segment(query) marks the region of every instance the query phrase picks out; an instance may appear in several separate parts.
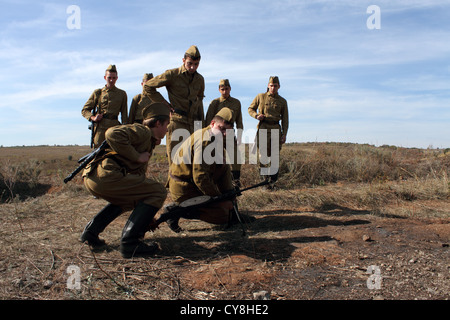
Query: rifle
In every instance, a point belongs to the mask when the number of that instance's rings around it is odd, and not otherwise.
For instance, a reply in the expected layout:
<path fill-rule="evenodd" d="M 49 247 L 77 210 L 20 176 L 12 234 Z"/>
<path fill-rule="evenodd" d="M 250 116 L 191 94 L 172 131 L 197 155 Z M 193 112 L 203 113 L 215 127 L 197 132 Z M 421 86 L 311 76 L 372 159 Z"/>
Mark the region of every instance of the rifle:
<path fill-rule="evenodd" d="M 88 127 L 89 130 L 91 130 L 91 136 L 90 143 L 90 147 L 93 148 L 94 144 L 94 138 L 97 130 L 98 124 L 96 125 L 97 124 L 93 121 L 91 121 L 91 123 Z M 98 113 L 100 100 L 101 96 L 101 89 L 99 89 L 100 91 L 100 95 L 97 101 L 94 106 L 94 107 L 92 111 L 92 115 L 94 116 Z"/>
<path fill-rule="evenodd" d="M 237 188 L 233 190 L 214 197 L 203 195 L 205 196 L 200 196 L 189 199 L 175 206 L 169 206 L 165 208 L 165 212 L 162 213 L 157 220 L 154 221 L 150 226 L 150 230 L 155 230 L 162 223 L 170 219 L 182 217 L 185 214 L 193 209 L 201 208 L 206 206 L 212 203 L 225 200 L 229 200 L 242 195 L 242 192 L 259 187 L 266 185 L 270 183 L 267 179 L 255 185 L 242 189 Z M 236 203 L 233 202 L 233 206 L 239 222 L 243 225 L 242 220 L 238 211 Z"/>
<path fill-rule="evenodd" d="M 64 179 L 64 183 L 66 183 L 70 181 L 82 170 L 93 160 L 99 155 L 103 153 L 103 152 L 108 146 L 106 139 L 99 147 L 90 153 L 84 156 L 78 160 L 78 164 L 79 162 L 81 164 L 70 174 Z"/>

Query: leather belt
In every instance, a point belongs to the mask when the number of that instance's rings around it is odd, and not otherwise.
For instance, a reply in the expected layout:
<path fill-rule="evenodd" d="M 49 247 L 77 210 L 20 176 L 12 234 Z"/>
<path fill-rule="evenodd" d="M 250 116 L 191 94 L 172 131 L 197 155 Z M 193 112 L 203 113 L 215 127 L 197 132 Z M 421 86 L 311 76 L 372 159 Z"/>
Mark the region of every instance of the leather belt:
<path fill-rule="evenodd" d="M 179 177 L 175 176 L 171 173 L 169 173 L 170 177 L 174 180 L 180 182 L 192 183 L 193 182 L 192 179 L 183 179 Z"/>
<path fill-rule="evenodd" d="M 262 122 L 272 125 L 275 124 L 279 124 L 279 121 L 272 120 L 268 120 L 264 119 Z"/>
<path fill-rule="evenodd" d="M 183 116 L 186 116 L 187 118 L 188 114 L 186 111 L 180 109 L 173 109 L 173 112 Z"/>
<path fill-rule="evenodd" d="M 111 120 L 118 120 L 118 116 L 117 115 L 103 114 L 103 118 Z"/>

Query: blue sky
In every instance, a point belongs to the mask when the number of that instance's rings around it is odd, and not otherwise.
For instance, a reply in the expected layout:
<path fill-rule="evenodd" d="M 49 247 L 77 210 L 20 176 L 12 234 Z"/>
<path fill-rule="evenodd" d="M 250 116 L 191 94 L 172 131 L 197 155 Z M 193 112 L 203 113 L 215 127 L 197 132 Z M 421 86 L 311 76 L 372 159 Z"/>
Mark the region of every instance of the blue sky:
<path fill-rule="evenodd" d="M 141 92 L 140 81 L 144 73 L 151 72 L 156 75 L 181 65 L 184 52 L 192 43 L 199 47 L 202 57 L 198 71 L 205 77 L 206 85 L 204 104 L 205 113 L 211 100 L 219 96 L 218 81 L 228 77 L 232 87 L 231 95 L 241 100 L 245 129 L 250 143 L 257 121 L 248 115 L 247 108 L 258 93 L 265 92 L 269 76 L 278 75 L 281 82 L 280 94 L 288 101 L 290 116 L 289 142 L 347 142 L 427 148 L 450 148 L 450 1 L 418 0 L 380 1 L 349 0 L 207 1 L 153 1 L 56 1 L 0 0 L 0 140 L 2 146 L 89 144 L 88 122 L 81 116 L 81 109 L 93 90 L 104 85 L 103 72 L 109 64 L 116 64 L 119 74 L 118 87 L 128 92 L 128 107 L 133 96 Z M 376 17 L 366 9 L 375 4 L 380 10 L 380 29 L 369 29 L 366 21 Z M 68 20 L 72 22 L 73 11 L 66 12 L 71 4 L 80 7 L 79 29 L 68 29 Z M 159 91 L 166 96 L 165 88 Z"/>

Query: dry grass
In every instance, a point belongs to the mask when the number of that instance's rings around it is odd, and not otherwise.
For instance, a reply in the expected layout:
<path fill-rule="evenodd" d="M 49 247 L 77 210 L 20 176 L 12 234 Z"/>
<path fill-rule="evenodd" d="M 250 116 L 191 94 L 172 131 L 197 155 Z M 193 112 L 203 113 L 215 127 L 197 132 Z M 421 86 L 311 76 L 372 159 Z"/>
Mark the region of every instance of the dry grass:
<path fill-rule="evenodd" d="M 419 149 L 411 149 L 392 147 L 376 147 L 369 145 L 326 143 L 308 143 L 304 144 L 288 144 L 282 148 L 280 164 L 280 175 L 276 191 L 264 192 L 264 197 L 259 196 L 262 191 L 243 195 L 244 208 L 252 209 L 263 206 L 283 206 L 287 201 L 297 206 L 307 206 L 318 209 L 336 206 L 364 209 L 376 214 L 382 214 L 385 207 L 392 208 L 392 203 L 439 200 L 448 201 L 450 193 L 450 153 L 445 150 Z M 61 181 L 78 165 L 76 160 L 90 150 L 86 147 L 52 147 L 52 152 L 45 152 L 45 147 L 29 147 L 28 152 L 34 155 L 33 159 L 24 157 L 27 148 L 0 148 L 0 187 L 2 201 L 22 200 L 28 196 L 37 196 L 49 191 L 67 192 L 73 194 L 85 193 L 79 174 L 70 184 L 65 184 Z M 164 146 L 157 146 L 148 171 L 148 176 L 162 183 L 166 182 L 168 171 Z M 245 187 L 260 182 L 257 165 L 243 164 L 241 180 Z"/>
<path fill-rule="evenodd" d="M 398 290 L 386 290 L 383 294 L 389 297 L 424 297 L 448 298 L 447 264 L 444 251 L 448 246 L 448 220 L 450 216 L 449 154 L 441 150 L 426 150 L 347 144 L 290 144 L 283 147 L 279 181 L 275 190 L 257 189 L 246 192 L 238 199 L 241 212 L 251 214 L 258 218 L 246 237 L 242 237 L 240 225 L 227 231 L 198 221 L 183 221 L 182 227 L 189 231 L 181 234 L 168 232 L 166 225 L 146 237 L 159 241 L 162 251 L 158 256 L 145 259 L 122 259 L 117 249 L 127 215 L 120 216 L 101 235 L 111 246 L 109 251 L 96 253 L 77 241 L 82 228 L 106 202 L 92 198 L 85 190 L 79 176 L 66 185 L 62 181 L 77 165 L 76 160 L 90 150 L 86 147 L 56 147 L 0 148 L 2 202 L 0 206 L 0 218 L 2 225 L 0 232 L 0 299 L 252 299 L 252 293 L 262 290 L 270 291 L 273 299 L 344 299 L 371 298 L 376 294 L 365 289 L 366 274 L 356 275 L 355 266 L 365 263 L 385 265 L 384 273 L 393 273 L 385 281 Z M 163 183 L 168 175 L 163 145 L 158 147 L 147 175 Z M 67 269 L 71 264 L 81 267 L 82 290 L 67 290 Z M 256 165 L 244 164 L 242 174 L 242 185 L 248 186 L 260 181 Z M 401 278 L 413 273 L 409 260 L 419 252 L 424 264 L 417 263 L 417 279 Z M 427 285 L 417 289 L 418 279 L 428 280 Z M 423 219 L 434 219 L 432 223 L 424 222 L 425 229 L 418 229 Z M 361 241 L 365 234 L 371 235 L 376 241 Z M 406 218 L 414 218 L 412 225 L 406 224 Z M 437 271 L 421 273 L 426 267 Z"/>
<path fill-rule="evenodd" d="M 448 201 L 450 194 L 450 184 L 448 179 L 450 172 L 450 153 L 440 150 L 407 149 L 392 147 L 377 147 L 366 145 L 344 144 L 290 144 L 282 149 L 280 164 L 280 175 L 276 191 L 265 193 L 263 197 L 258 194 L 244 196 L 246 206 L 253 208 L 263 206 L 283 206 L 286 202 L 295 206 L 307 206 L 317 209 L 329 208 L 334 206 L 368 210 L 374 214 L 392 214 L 392 204 L 401 207 L 401 203 L 419 201 Z M 244 165 L 243 183 L 248 185 L 257 182 L 258 172 L 256 166 Z M 434 214 L 448 214 L 448 210 L 437 210 Z M 430 209 L 423 212 L 429 214 Z M 417 214 L 421 215 L 418 209 Z"/>

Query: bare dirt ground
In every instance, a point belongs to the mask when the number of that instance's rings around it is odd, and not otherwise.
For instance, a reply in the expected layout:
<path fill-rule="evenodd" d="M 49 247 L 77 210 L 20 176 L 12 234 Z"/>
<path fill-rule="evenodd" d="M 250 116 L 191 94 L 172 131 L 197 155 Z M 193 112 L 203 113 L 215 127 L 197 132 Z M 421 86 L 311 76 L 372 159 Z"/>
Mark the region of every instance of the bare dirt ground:
<path fill-rule="evenodd" d="M 449 239 L 450 231 L 449 219 L 412 219 L 397 217 L 377 217 L 366 212 L 340 208 L 323 212 L 310 211 L 306 208 L 269 208 L 260 211 L 244 212 L 255 216 L 258 221 L 246 226 L 245 237 L 239 224 L 226 230 L 198 221 L 183 221 L 184 233 L 174 234 L 164 225 L 154 233 L 147 233 L 147 241 L 157 241 L 162 250 L 153 258 L 122 259 L 118 250 L 121 230 L 125 222 L 127 213 L 108 227 L 102 236 L 110 245 L 109 251 L 95 253 L 78 241 L 81 230 L 95 212 L 105 205 L 103 201 L 90 198 L 48 194 L 38 199 L 30 200 L 17 205 L 4 203 L 0 208 L 2 222 L 0 271 L 1 275 L 0 294 L 3 299 L 253 299 L 255 294 L 265 290 L 269 299 L 448 299 L 450 291 Z M 68 289 L 68 268 L 71 264 L 80 267 L 81 290 Z M 380 273 L 369 274 L 370 265 Z M 374 282 L 367 284 L 370 277 Z"/>
<path fill-rule="evenodd" d="M 120 300 L 152 299 L 165 300 L 250 300 L 257 299 L 286 300 L 446 300 L 450 298 L 450 200 L 393 203 L 392 206 L 410 206 L 409 212 L 424 206 L 440 214 L 424 217 L 389 214 L 380 215 L 364 209 L 334 205 L 318 209 L 282 201 L 262 208 L 247 207 L 243 204 L 247 198 L 268 196 L 282 199 L 286 191 L 251 190 L 240 198 L 242 213 L 253 215 L 258 220 L 245 226 L 245 236 L 240 224 L 227 229 L 194 220 L 181 220 L 185 232 L 174 234 L 164 223 L 156 232 L 146 234 L 146 241 L 156 241 L 161 249 L 154 257 L 123 259 L 118 250 L 121 232 L 129 213 L 125 213 L 110 225 L 101 236 L 109 245 L 108 250 L 93 253 L 86 245 L 79 242 L 80 233 L 92 216 L 106 204 L 103 200 L 95 199 L 85 193 L 80 181 L 74 181 L 72 187 L 56 185 L 50 181 L 45 186 L 45 192 L 36 197 L 0 203 L 0 300 L 38 299 L 67 300 L 71 299 Z M 290 194 L 302 194 L 305 190 L 290 190 Z M 328 192 L 326 186 L 320 191 Z M 71 273 L 74 265 L 77 272 Z"/>

